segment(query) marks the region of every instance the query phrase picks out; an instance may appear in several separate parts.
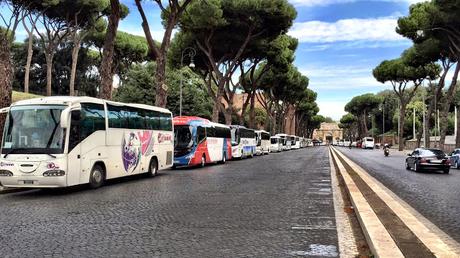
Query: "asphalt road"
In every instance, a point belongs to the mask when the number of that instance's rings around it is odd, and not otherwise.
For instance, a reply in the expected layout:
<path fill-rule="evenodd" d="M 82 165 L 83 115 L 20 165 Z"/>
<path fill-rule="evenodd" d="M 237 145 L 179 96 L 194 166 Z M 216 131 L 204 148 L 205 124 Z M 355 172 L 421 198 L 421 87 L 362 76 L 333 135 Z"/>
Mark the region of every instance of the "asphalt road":
<path fill-rule="evenodd" d="M 0 257 L 68 257 L 72 256 L 85 257 L 252 257 L 336 257 L 338 251 L 327 148 L 318 147 L 229 162 L 225 165 L 214 165 L 199 169 L 168 170 L 154 178 L 143 178 L 139 177 L 113 181 L 108 186 L 95 190 L 80 188 L 62 191 L 33 190 L 25 192 L 0 195 Z M 426 175 L 443 179 L 444 175 Z M 423 175 L 412 175 L 419 178 Z"/>
<path fill-rule="evenodd" d="M 374 177 L 414 208 L 425 217 L 458 242 L 460 242 L 460 170 L 451 169 L 449 174 L 442 174 L 442 172 L 432 172 L 426 171 L 417 173 L 405 169 L 405 157 L 404 153 L 392 152 L 389 157 L 384 157 L 383 150 L 371 150 L 351 149 L 338 147 L 339 150 L 367 171 Z"/>

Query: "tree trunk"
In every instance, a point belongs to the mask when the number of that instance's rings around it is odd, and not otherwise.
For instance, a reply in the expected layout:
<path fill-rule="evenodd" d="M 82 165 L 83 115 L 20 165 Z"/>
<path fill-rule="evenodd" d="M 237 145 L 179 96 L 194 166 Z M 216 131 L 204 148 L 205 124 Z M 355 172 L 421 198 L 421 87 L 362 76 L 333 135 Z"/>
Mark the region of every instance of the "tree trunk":
<path fill-rule="evenodd" d="M 445 151 L 445 140 L 447 131 L 448 123 L 448 117 L 449 109 L 452 103 L 454 98 L 454 94 L 456 90 L 458 75 L 460 71 L 460 64 L 458 63 L 457 63 L 451 83 L 445 97 L 444 96 L 440 111 L 440 148 Z"/>
<path fill-rule="evenodd" d="M 456 147 L 460 146 L 460 130 L 459 132 L 460 126 L 460 109 L 457 113 L 457 126 L 456 124 L 457 128 L 456 141 L 456 145 L 455 145 Z"/>
<path fill-rule="evenodd" d="M 428 107 L 425 120 L 425 128 L 426 132 L 425 137 L 425 148 L 430 148 L 430 143 L 431 145 L 430 139 L 431 133 L 430 135 L 431 122 L 431 118 L 433 114 L 434 110 L 434 97 L 431 101 L 430 99 L 430 105 L 429 103 Z"/>
<path fill-rule="evenodd" d="M 405 146 L 403 134 L 404 132 L 404 127 L 406 111 L 406 107 L 407 103 L 401 101 L 400 111 L 399 122 L 400 126 L 399 131 L 399 140 L 398 138 L 399 144 L 399 151 L 403 151 Z"/>
<path fill-rule="evenodd" d="M 165 55 L 157 56 L 156 63 L 157 64 L 156 69 L 155 77 L 156 83 L 156 96 L 155 105 L 159 107 L 166 107 L 167 101 L 167 89 L 165 72 L 166 66 L 166 59 Z"/>
<path fill-rule="evenodd" d="M 74 46 L 72 50 L 72 57 L 71 72 L 69 86 L 69 95 L 71 96 L 75 96 L 75 87 L 76 73 L 78 60 L 79 52 L 81 45 L 81 38 L 78 34 L 78 32 L 75 32 L 75 34 L 73 38 L 74 44 Z"/>
<path fill-rule="evenodd" d="M 30 73 L 30 68 L 32 60 L 33 54 L 33 35 L 32 31 L 30 32 L 28 36 L 28 42 L 27 59 L 25 67 L 24 89 L 25 94 L 26 93 L 29 93 Z"/>
<path fill-rule="evenodd" d="M 252 128 L 257 128 L 254 126 L 259 126 L 257 125 L 256 125 L 255 104 L 255 93 L 252 93 L 250 99 L 250 104 L 249 121 L 249 127 Z"/>
<path fill-rule="evenodd" d="M 232 123 L 232 106 L 228 105 L 230 106 L 225 109 L 224 117 L 225 115 L 225 121 L 226 125 L 231 125 Z"/>
<path fill-rule="evenodd" d="M 46 94 L 47 96 L 51 96 L 52 94 L 52 74 L 53 62 L 54 54 L 52 50 L 49 50 L 45 55 L 47 70 L 47 74 L 46 78 L 47 78 L 46 90 Z"/>
<path fill-rule="evenodd" d="M 220 114 L 219 102 L 215 102 L 213 106 L 212 115 L 212 122 L 218 123 L 219 121 L 219 112 Z"/>
<path fill-rule="evenodd" d="M 0 32 L 0 108 L 9 107 L 11 104 L 12 99 L 11 98 L 12 91 L 13 69 L 11 60 L 10 49 L 10 43 L 5 32 Z M 3 129 L 5 121 L 6 116 L 4 114 L 0 114 L 0 138 L 3 134 Z"/>
<path fill-rule="evenodd" d="M 111 13 L 108 20 L 109 20 L 107 31 L 104 43 L 102 60 L 101 63 L 101 82 L 100 97 L 104 99 L 111 99 L 112 95 L 113 74 L 112 69 L 113 63 L 114 47 L 118 26 L 120 18 L 120 5 L 119 0 L 110 0 L 111 6 Z"/>

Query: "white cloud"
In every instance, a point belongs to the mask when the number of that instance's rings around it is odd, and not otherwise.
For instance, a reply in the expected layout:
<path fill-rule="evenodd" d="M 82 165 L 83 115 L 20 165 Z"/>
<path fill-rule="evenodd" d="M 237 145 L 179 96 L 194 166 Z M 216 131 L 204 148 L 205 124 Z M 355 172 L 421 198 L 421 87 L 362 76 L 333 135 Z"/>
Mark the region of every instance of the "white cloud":
<path fill-rule="evenodd" d="M 382 18 L 358 19 L 343 19 L 332 23 L 320 21 L 312 21 L 295 23 L 293 27 L 288 34 L 296 38 L 301 42 L 308 43 L 322 43 L 360 41 L 391 41 L 393 42 L 407 40 L 395 32 L 397 21 L 396 17 L 380 17 Z"/>
<path fill-rule="evenodd" d="M 344 107 L 348 101 L 349 100 L 337 101 L 324 101 L 318 100 L 317 102 L 320 109 L 319 114 L 325 116 L 330 117 L 336 121 L 339 121 L 341 117 L 345 114 Z"/>

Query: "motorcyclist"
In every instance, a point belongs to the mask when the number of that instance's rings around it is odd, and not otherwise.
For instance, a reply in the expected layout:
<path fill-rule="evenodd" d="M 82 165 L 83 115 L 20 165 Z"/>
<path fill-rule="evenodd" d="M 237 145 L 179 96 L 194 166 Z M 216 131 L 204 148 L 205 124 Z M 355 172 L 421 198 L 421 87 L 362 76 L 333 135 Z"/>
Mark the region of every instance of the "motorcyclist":
<path fill-rule="evenodd" d="M 389 144 L 384 144 L 383 151 L 384 151 L 384 155 L 387 156 L 389 155 L 389 151 L 390 149 Z"/>

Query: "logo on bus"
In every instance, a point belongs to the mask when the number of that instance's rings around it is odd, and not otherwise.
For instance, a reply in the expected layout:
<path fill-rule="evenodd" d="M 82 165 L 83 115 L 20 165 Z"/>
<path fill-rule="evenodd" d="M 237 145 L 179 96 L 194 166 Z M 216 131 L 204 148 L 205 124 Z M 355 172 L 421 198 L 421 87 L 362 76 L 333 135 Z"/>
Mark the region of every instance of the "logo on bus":
<path fill-rule="evenodd" d="M 158 143 L 169 142 L 173 141 L 172 140 L 172 135 L 170 134 L 165 134 L 159 133 L 158 136 Z"/>
<path fill-rule="evenodd" d="M 49 169 L 58 169 L 60 168 L 59 165 L 52 162 L 48 163 L 47 162 L 46 168 Z"/>
<path fill-rule="evenodd" d="M 122 140 L 122 159 L 125 171 L 129 173 L 134 172 L 137 167 L 139 163 L 141 156 L 141 147 L 140 149 L 141 143 L 139 137 L 136 133 L 131 132 L 126 134 L 125 134 Z"/>
<path fill-rule="evenodd" d="M 12 163 L 0 162 L 0 167 L 11 167 L 15 165 Z"/>
<path fill-rule="evenodd" d="M 153 146 L 152 131 L 142 131 L 137 133 L 141 143 L 142 156 L 147 156 L 151 154 L 153 150 Z"/>

